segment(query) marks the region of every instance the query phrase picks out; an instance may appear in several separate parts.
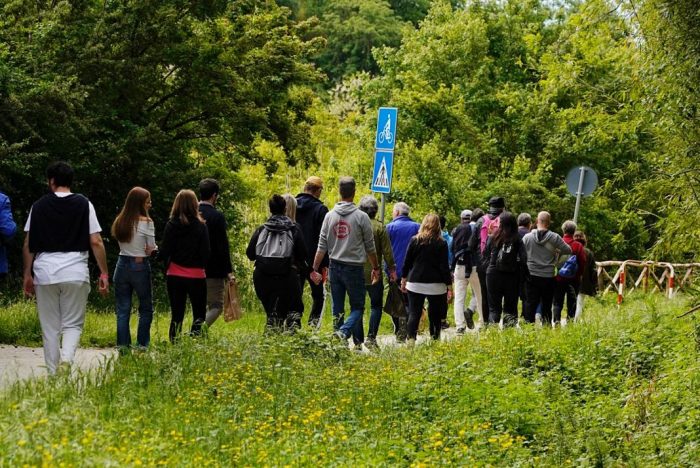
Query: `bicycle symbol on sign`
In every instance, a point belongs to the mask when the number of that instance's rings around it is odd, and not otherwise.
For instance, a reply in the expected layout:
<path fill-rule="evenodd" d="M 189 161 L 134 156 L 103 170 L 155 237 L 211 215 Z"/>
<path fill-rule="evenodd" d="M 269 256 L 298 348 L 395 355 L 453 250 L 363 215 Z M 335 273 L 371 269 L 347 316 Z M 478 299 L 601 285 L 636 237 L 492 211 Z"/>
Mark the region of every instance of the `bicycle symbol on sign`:
<path fill-rule="evenodd" d="M 382 131 L 378 135 L 378 140 L 380 144 L 385 142 L 391 143 L 393 139 L 393 135 L 390 129 L 391 127 L 391 116 L 387 116 L 387 121 Z"/>

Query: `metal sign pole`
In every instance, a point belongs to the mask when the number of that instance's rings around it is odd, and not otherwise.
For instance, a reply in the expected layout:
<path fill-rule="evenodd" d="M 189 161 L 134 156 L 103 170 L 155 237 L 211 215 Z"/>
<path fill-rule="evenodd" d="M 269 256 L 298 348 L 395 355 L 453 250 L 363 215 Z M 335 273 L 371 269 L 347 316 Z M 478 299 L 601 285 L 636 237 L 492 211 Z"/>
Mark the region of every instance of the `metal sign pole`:
<path fill-rule="evenodd" d="M 386 196 L 383 192 L 381 195 L 380 215 L 380 220 L 383 225 L 385 218 L 385 206 Z"/>
<path fill-rule="evenodd" d="M 583 189 L 583 185 L 585 173 L 585 167 L 580 167 L 580 172 L 578 185 L 578 189 L 576 195 L 576 199 L 575 210 L 573 219 L 574 223 L 577 223 L 579 213 L 582 194 Z"/>

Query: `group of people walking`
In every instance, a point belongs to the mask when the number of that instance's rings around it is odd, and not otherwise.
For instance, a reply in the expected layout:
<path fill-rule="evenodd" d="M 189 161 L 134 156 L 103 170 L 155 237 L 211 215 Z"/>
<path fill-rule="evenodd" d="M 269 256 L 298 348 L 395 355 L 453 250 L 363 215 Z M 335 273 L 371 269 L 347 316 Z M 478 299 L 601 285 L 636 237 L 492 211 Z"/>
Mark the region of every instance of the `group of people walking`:
<path fill-rule="evenodd" d="M 318 199 L 323 188 L 321 179 L 313 176 L 306 181 L 303 193 L 296 197 L 275 195 L 270 200 L 271 218 L 253 234 L 247 251 L 248 257 L 255 262 L 254 286 L 268 316 L 268 328 L 280 330 L 298 327 L 303 310 L 302 292 L 306 282 L 311 283 L 313 304 L 308 324 L 317 326 L 323 298 L 322 281 L 329 282 L 335 334 L 341 340 L 353 339 L 355 346 L 377 347 L 376 339 L 382 315 L 385 276 L 389 282 L 399 282 L 405 307 L 405 317 L 392 317 L 397 341 L 415 341 L 426 301 L 430 336 L 439 339 L 451 298 L 455 298 L 454 313 L 458 335 L 475 326 L 474 314 L 478 314 L 481 327 L 502 323 L 507 327 L 518 323 L 518 302 L 522 302 L 521 322 L 558 325 L 565 305 L 568 319 L 574 319 L 583 309 L 583 293 L 593 295 L 596 289 L 595 266 L 592 252 L 585 248 L 585 236 L 571 220 L 562 224 L 563 237 L 550 230 L 551 216 L 546 212 L 539 212 L 534 228 L 530 214 L 523 213 L 516 217 L 507 211 L 503 197 L 490 198 L 487 213 L 478 208 L 461 212 L 461 224 L 450 233 L 445 230 L 444 219 L 430 213 L 419 224 L 411 219 L 409 206 L 402 202 L 394 204 L 391 222 L 385 226 L 376 219 L 378 204 L 372 195 L 365 196 L 355 205 L 355 181 L 350 177 L 340 178 L 338 187 L 340 200 L 329 212 Z M 302 204 L 315 206 L 303 219 L 284 215 L 286 208 Z M 370 301 L 369 329 L 365 340 L 363 321 L 366 295 Z M 287 237 L 275 235 L 276 229 L 288 232 Z M 470 303 L 465 302 L 470 288 L 472 292 Z M 346 295 L 349 305 L 346 318 Z"/>
<path fill-rule="evenodd" d="M 303 290 L 308 282 L 312 298 L 307 324 L 314 329 L 319 327 L 325 299 L 324 282 L 329 283 L 335 336 L 343 341 L 352 338 L 356 347 L 376 347 L 384 300 L 384 278 L 400 288 L 401 306 L 405 313 L 392 316 L 397 341 L 415 342 L 426 302 L 430 336 L 439 339 L 453 294 L 455 320 L 458 334 L 475 327 L 474 314 L 478 314 L 482 327 L 502 321 L 508 327 L 518 322 L 517 301 L 522 299 L 522 322 L 535 322 L 538 313 L 544 324 L 559 323 L 565 303 L 570 320 L 583 305 L 583 294 L 595 294 L 594 260 L 584 237 L 571 220 L 563 223 L 563 238 L 550 230 L 550 214 L 540 211 L 533 229 L 530 215 L 523 213 L 516 217 L 506 210 L 503 197 L 490 198 L 487 214 L 480 209 L 461 211 L 461 224 L 450 233 L 445 230 L 445 220 L 430 212 L 420 224 L 411 219 L 409 206 L 401 201 L 393 206 L 392 219 L 386 226 L 375 218 L 379 210 L 376 198 L 367 194 L 355 205 L 356 185 L 352 177 L 340 177 L 338 187 L 340 201 L 330 211 L 320 200 L 324 182 L 316 176 L 308 178 L 300 195 L 273 195 L 269 200 L 270 217 L 253 234 L 245 253 L 254 264 L 253 285 L 267 315 L 266 330 L 273 332 L 300 329 L 304 312 Z M 190 334 L 197 335 L 217 320 L 223 309 L 225 283 L 232 273 L 226 222 L 222 213 L 215 208 L 221 188 L 215 179 L 203 179 L 199 185 L 199 200 L 193 190 L 182 190 L 176 195 L 159 246 L 156 242 L 156 228 L 148 213 L 152 205 L 150 192 L 138 186 L 131 189 L 110 230 L 120 249 L 113 277 L 116 303 L 117 344 L 122 350 L 132 346 L 129 322 L 134 294 L 138 299 L 137 347 L 149 347 L 153 307 L 151 262 L 164 261 L 171 316 L 169 339 L 174 342 L 181 332 L 188 297 L 193 313 Z M 94 207 L 84 195 L 71 193 L 74 171 L 66 162 L 50 164 L 46 176 L 50 192 L 33 204 L 24 228 L 24 292 L 36 296 L 47 367 L 51 375 L 72 362 L 83 327 L 89 287 L 88 252 L 92 251 L 100 271 L 99 292 L 105 296 L 109 290 L 107 258 Z M 8 239 L 15 230 L 3 216 L 0 220 L 0 239 Z M 366 295 L 370 300 L 369 330 L 365 341 L 363 320 Z M 0 274 L 7 271 L 6 263 L 0 262 Z M 0 205 L 10 207 L 3 194 Z M 472 292 L 470 303 L 466 303 L 469 288 Z M 346 295 L 350 306 L 346 317 Z"/>
<path fill-rule="evenodd" d="M 219 183 L 213 179 L 204 179 L 199 184 L 200 200 L 192 190 L 182 190 L 176 195 L 159 247 L 155 241 L 156 229 L 149 213 L 152 203 L 150 192 L 136 186 L 129 191 L 122 209 L 112 224 L 111 233 L 118 243 L 120 251 L 113 277 L 116 304 L 117 344 L 123 351 L 132 346 L 129 322 L 134 294 L 138 301 L 139 320 L 136 339 L 137 347 L 149 347 L 153 310 L 151 261 L 160 259 L 165 263 L 167 290 L 171 309 L 170 340 L 175 341 L 181 332 L 188 297 L 194 314 L 190 334 L 199 335 L 204 324 L 212 325 L 223 310 L 225 281 L 232 272 L 226 223 L 223 214 L 215 208 L 220 190 Z M 108 295 L 110 282 L 106 253 L 94 207 L 86 197 L 71 191 L 74 175 L 74 169 L 64 161 L 50 164 L 45 173 L 50 191 L 33 204 L 25 225 L 23 289 L 26 295 L 35 296 L 42 333 L 45 359 L 49 374 L 54 374 L 62 368 L 69 368 L 73 361 L 83 328 L 90 283 L 88 264 L 89 250 L 93 253 L 100 272 L 98 284 L 99 293 Z"/>

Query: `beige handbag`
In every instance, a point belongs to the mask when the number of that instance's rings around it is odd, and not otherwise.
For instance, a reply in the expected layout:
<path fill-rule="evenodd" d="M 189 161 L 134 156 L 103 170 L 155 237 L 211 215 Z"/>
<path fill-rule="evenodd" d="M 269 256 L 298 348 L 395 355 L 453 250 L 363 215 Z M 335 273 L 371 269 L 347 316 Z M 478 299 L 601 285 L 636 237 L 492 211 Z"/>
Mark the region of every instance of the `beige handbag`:
<path fill-rule="evenodd" d="M 224 307 L 224 320 L 227 322 L 242 319 L 242 310 L 236 278 L 231 274 L 225 290 Z"/>

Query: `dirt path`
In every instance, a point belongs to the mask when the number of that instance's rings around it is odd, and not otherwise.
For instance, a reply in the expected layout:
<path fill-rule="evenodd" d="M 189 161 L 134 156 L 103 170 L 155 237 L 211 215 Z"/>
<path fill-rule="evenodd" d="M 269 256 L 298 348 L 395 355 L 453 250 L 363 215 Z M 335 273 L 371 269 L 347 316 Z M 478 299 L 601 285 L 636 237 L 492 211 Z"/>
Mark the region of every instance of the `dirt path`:
<path fill-rule="evenodd" d="M 43 354 L 43 349 L 9 345 L 0 345 L 0 389 L 4 388 L 19 380 L 47 376 Z M 81 370 L 87 370 L 97 367 L 106 359 L 114 355 L 117 351 L 112 348 L 79 348 L 76 353 L 75 363 Z M 377 338 L 381 347 L 388 347 L 397 346 L 394 335 L 384 335 Z M 455 339 L 455 330 L 451 328 L 442 332 L 442 340 Z M 430 340 L 426 334 L 418 336 L 417 344 Z M 363 353 L 370 353 L 369 349 L 363 347 Z"/>
<path fill-rule="evenodd" d="M 41 377 L 47 375 L 42 348 L 35 348 L 7 345 L 0 345 L 0 388 L 6 387 L 18 380 L 22 380 L 34 377 Z M 113 349 L 78 349 L 75 360 L 75 365 L 84 370 L 88 370 L 100 365 L 104 359 L 112 356 L 116 351 Z"/>

